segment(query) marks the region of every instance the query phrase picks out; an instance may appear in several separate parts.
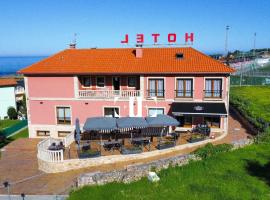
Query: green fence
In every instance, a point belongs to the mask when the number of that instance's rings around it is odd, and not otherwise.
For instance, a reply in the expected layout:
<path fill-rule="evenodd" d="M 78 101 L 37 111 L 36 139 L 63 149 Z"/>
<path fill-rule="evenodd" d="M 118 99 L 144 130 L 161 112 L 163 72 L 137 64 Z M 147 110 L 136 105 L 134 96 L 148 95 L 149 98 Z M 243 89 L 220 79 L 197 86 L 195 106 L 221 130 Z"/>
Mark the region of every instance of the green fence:
<path fill-rule="evenodd" d="M 264 77 L 248 76 L 242 76 L 242 81 L 240 77 L 241 76 L 231 76 L 230 80 L 230 84 L 233 86 L 234 85 L 238 85 L 238 86 L 240 85 L 240 81 L 241 81 L 241 85 L 270 85 L 270 77 Z"/>
<path fill-rule="evenodd" d="M 21 121 L 20 121 L 14 125 L 11 126 L 2 130 L 0 130 L 0 135 L 4 135 L 6 137 L 10 136 L 10 135 L 24 127 L 27 126 L 28 122 L 27 120 L 23 120 Z"/>

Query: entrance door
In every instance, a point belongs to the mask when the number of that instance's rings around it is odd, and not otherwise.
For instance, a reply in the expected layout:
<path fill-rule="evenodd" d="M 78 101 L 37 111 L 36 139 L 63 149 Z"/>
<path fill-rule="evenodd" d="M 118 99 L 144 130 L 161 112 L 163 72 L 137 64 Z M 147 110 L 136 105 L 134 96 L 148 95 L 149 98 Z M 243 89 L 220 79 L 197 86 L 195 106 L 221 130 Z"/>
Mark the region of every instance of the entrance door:
<path fill-rule="evenodd" d="M 120 77 L 113 77 L 113 90 L 120 90 L 120 84 L 121 80 L 120 82 Z"/>

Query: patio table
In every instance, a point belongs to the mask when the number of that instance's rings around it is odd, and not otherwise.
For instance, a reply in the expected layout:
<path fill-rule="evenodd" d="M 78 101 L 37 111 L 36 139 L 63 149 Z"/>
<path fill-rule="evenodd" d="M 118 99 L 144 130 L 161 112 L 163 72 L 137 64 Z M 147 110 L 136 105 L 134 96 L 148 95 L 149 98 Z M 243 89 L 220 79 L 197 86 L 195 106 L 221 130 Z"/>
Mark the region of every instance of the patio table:
<path fill-rule="evenodd" d="M 131 141 L 132 144 L 141 145 L 143 144 L 146 145 L 150 143 L 150 137 L 139 137 L 137 138 L 132 138 Z"/>
<path fill-rule="evenodd" d="M 107 141 L 109 142 L 105 142 L 104 141 L 103 146 L 105 150 L 110 150 L 119 149 L 122 145 L 121 146 L 122 141 Z"/>

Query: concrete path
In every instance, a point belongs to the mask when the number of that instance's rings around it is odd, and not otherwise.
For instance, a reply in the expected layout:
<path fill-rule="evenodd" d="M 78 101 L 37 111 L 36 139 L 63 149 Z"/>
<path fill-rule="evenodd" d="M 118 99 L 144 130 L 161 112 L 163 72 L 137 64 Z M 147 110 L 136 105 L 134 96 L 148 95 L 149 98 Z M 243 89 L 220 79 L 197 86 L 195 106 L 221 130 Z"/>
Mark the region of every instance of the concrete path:
<path fill-rule="evenodd" d="M 134 162 L 123 162 L 115 164 L 105 165 L 99 167 L 95 167 L 76 170 L 55 174 L 46 174 L 39 170 L 38 169 L 38 164 L 36 155 L 37 153 L 36 145 L 41 140 L 35 139 L 18 139 L 6 146 L 4 151 L 0 160 L 0 194 L 6 194 L 6 189 L 1 185 L 5 181 L 9 181 L 11 184 L 11 194 L 19 194 L 24 193 L 28 195 L 35 194 L 49 194 L 53 195 L 68 194 L 70 190 L 74 185 L 77 177 L 81 174 L 97 171 L 109 171 L 113 169 L 119 169 L 124 168 L 128 165 L 134 164 Z M 229 134 L 225 138 L 217 143 L 230 143 L 235 140 L 247 138 L 249 131 L 244 127 L 241 124 L 234 116 L 229 116 Z M 166 155 L 166 157 L 179 155 L 189 153 L 195 150 L 197 148 L 189 148 Z M 147 162 L 163 158 L 157 156 L 147 160 L 138 160 L 138 162 Z"/>
<path fill-rule="evenodd" d="M 68 196 L 66 195 L 26 195 L 24 199 L 27 200 L 63 200 L 67 199 Z M 21 195 L 13 195 L 7 196 L 9 195 L 0 195 L 0 200 L 22 200 L 22 199 Z"/>

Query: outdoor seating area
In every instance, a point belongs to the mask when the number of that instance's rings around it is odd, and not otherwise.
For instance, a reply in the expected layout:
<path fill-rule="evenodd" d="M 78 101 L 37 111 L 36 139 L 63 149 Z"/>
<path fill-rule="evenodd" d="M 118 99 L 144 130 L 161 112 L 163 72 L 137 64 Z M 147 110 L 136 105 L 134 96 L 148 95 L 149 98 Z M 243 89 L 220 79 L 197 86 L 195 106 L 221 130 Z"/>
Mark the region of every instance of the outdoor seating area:
<path fill-rule="evenodd" d="M 165 115 L 159 115 L 156 117 L 134 117 L 110 118 L 102 117 L 88 118 L 84 125 L 82 134 L 80 131 L 79 122 L 76 126 L 75 138 L 77 147 L 78 158 L 88 158 L 100 156 L 127 154 L 136 154 L 149 151 L 167 149 L 179 145 L 203 140 L 209 138 L 211 129 L 206 124 L 199 124 L 190 131 L 184 132 L 176 132 L 173 127 L 178 126 L 179 122 L 171 116 Z"/>
<path fill-rule="evenodd" d="M 65 148 L 65 147 L 62 141 L 61 140 L 58 144 L 55 142 L 52 143 L 48 148 L 48 150 L 54 151 L 63 150 L 64 152 Z"/>

